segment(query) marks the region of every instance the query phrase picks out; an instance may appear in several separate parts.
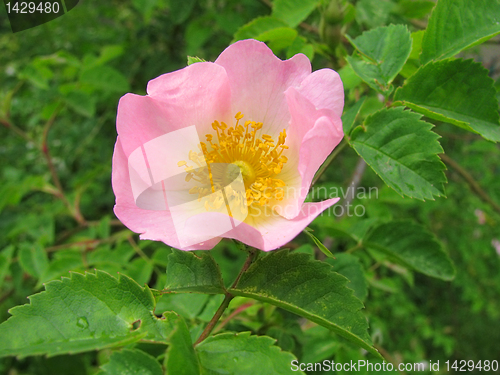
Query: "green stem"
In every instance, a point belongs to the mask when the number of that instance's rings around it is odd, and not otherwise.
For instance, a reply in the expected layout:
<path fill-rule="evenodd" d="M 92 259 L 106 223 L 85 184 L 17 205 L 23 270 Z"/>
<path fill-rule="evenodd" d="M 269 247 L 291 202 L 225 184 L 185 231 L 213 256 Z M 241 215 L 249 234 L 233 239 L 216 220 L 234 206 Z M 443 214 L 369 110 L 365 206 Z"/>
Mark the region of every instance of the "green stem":
<path fill-rule="evenodd" d="M 315 184 L 326 170 L 334 159 L 335 159 L 340 152 L 344 149 L 347 144 L 347 143 L 344 138 L 341 142 L 329 156 L 326 160 L 322 165 L 314 177 L 311 186 L 314 186 Z"/>
<path fill-rule="evenodd" d="M 253 248 L 249 248 L 248 251 L 248 256 L 242 268 L 236 278 L 231 287 L 232 288 L 236 287 L 241 277 L 248 269 L 255 259 L 258 254 L 258 250 Z"/>
<path fill-rule="evenodd" d="M 345 251 L 345 253 L 351 253 L 363 247 L 362 243 L 361 242 L 359 243 Z"/>
<path fill-rule="evenodd" d="M 215 327 L 222 315 L 229 305 L 234 296 L 226 291 L 224 299 L 214 315 L 201 334 L 193 346 L 197 345 L 208 337 Z M 232 288 L 236 287 L 241 277 L 248 269 L 258 254 L 257 250 L 249 247 L 248 252 L 248 256 L 245 262 L 238 275 L 233 283 L 231 287 Z"/>
<path fill-rule="evenodd" d="M 208 337 L 212 331 L 222 315 L 229 305 L 229 304 L 234 297 L 234 296 L 227 292 L 226 291 L 224 299 L 222 303 L 200 336 L 194 344 L 195 347 L 197 345 Z"/>
<path fill-rule="evenodd" d="M 6 127 L 8 129 L 9 129 L 22 138 L 29 142 L 33 142 L 34 143 L 33 139 L 24 131 L 16 126 L 8 120 L 6 119 L 0 119 L 0 123 Z"/>

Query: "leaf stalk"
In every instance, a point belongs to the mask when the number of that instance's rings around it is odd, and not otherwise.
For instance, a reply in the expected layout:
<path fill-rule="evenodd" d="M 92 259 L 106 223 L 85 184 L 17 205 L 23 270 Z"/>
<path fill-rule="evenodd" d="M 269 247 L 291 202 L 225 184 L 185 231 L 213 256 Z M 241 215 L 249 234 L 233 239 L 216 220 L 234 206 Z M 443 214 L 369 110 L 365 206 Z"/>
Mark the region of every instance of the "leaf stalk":
<path fill-rule="evenodd" d="M 234 296 L 230 293 L 226 291 L 224 299 L 214 315 L 201 334 L 193 346 L 197 345 L 208 337 L 215 327 L 217 323 L 229 305 Z M 255 259 L 258 254 L 258 250 L 254 248 L 248 248 L 248 256 L 245 262 L 236 278 L 231 287 L 232 288 L 236 287 L 241 277 L 248 269 Z"/>

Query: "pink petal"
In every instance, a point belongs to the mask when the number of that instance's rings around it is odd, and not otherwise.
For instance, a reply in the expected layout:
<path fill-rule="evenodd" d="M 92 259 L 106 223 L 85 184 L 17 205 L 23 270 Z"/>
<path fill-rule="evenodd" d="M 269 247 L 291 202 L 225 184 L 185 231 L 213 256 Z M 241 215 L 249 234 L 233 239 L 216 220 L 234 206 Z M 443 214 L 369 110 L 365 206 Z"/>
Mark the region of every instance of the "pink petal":
<path fill-rule="evenodd" d="M 264 123 L 263 131 L 274 136 L 287 127 L 290 117 L 284 93 L 287 88 L 291 86 L 299 87 L 301 83 L 311 72 L 311 66 L 307 56 L 300 54 L 296 55 L 289 60 L 283 61 L 276 57 L 270 49 L 264 43 L 253 40 L 243 40 L 235 43 L 222 52 L 215 63 L 225 68 L 231 85 L 232 107 L 234 113 L 241 112 L 245 115 L 244 120 L 251 120 Z"/>
<path fill-rule="evenodd" d="M 298 156 L 294 159 L 292 154 L 287 166 L 280 175 L 287 185 L 287 191 L 286 198 L 276 207 L 276 211 L 290 219 L 298 215 L 301 207 L 306 197 L 315 173 L 328 156 L 342 139 L 343 135 L 341 119 L 332 111 L 328 109 L 317 110 L 310 101 L 293 88 L 289 88 L 286 93 L 292 119 L 289 128 L 289 144 L 291 150 L 299 150 Z"/>
<path fill-rule="evenodd" d="M 116 216 L 126 227 L 135 232 L 141 234 L 139 238 L 151 240 L 161 241 L 170 246 L 184 250 L 204 250 L 213 248 L 220 240 L 220 238 L 214 238 L 210 240 L 184 248 L 180 247 L 177 234 L 174 227 L 172 218 L 168 210 L 158 211 L 146 210 L 138 208 L 135 203 L 131 188 L 127 157 L 123 150 L 121 142 L 121 137 L 118 137 L 115 147 L 113 158 L 112 179 L 112 185 L 116 198 L 116 203 L 114 209 Z"/>
<path fill-rule="evenodd" d="M 334 119 L 324 116 L 316 121 L 314 128 L 307 133 L 303 139 L 300 151 L 299 173 L 302 179 L 302 191 L 308 191 L 311 185 L 312 180 L 316 172 L 333 150 L 343 138 L 343 132 L 338 130 L 339 126 L 341 127 L 341 122 L 339 118 Z M 301 196 L 302 202 L 306 195 Z"/>
<path fill-rule="evenodd" d="M 229 121 L 235 115 L 231 113 L 230 88 L 225 69 L 213 63 L 197 63 L 177 71 L 165 74 L 149 82 L 148 87 L 149 96 L 140 96 L 132 94 L 128 94 L 121 98 L 118 106 L 117 123 L 117 128 L 126 156 L 130 155 L 134 150 L 150 140 L 172 131 L 193 125 L 197 127 L 200 137 L 212 132 L 211 124 L 214 120 L 223 121 Z"/>
<path fill-rule="evenodd" d="M 276 214 L 264 215 L 268 217 L 260 217 L 251 225 L 245 222 L 241 224 L 231 231 L 225 234 L 224 237 L 236 239 L 248 245 L 264 251 L 268 251 L 276 249 L 284 245 L 292 240 L 320 214 L 329 207 L 338 202 L 339 198 L 335 198 L 315 203 L 305 203 L 297 216 L 290 220 Z"/>
<path fill-rule="evenodd" d="M 304 79 L 297 91 L 310 101 L 314 105 L 316 109 L 328 109 L 334 112 L 338 117 L 342 116 L 344 101 L 344 93 L 343 84 L 338 73 L 330 69 L 322 69 L 312 73 Z"/>

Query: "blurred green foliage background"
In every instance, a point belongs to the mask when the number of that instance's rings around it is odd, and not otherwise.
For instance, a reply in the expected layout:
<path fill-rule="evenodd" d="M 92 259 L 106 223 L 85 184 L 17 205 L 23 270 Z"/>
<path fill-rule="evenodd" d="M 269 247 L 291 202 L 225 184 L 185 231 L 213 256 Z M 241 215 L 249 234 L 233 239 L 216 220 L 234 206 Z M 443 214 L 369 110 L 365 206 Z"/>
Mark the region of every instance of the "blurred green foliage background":
<path fill-rule="evenodd" d="M 63 17 L 29 30 L 12 34 L 4 8 L 0 9 L 0 250 L 0 321 L 9 318 L 8 308 L 27 302 L 26 297 L 42 290 L 44 282 L 68 275 L 68 271 L 104 270 L 113 274 L 120 271 L 140 283 L 163 289 L 168 248 L 163 244 L 140 240 L 117 221 L 113 214 L 114 197 L 110 182 L 112 153 L 116 138 L 115 119 L 118 99 L 127 92 L 144 94 L 148 80 L 185 66 L 187 54 L 211 61 L 239 35 L 247 35 L 240 28 L 258 17 L 271 14 L 270 2 L 262 0 L 154 0 L 110 1 L 85 0 Z M 386 357 L 398 362 L 444 361 L 448 359 L 500 360 L 500 213 L 473 193 L 462 172 L 448 168 L 447 199 L 423 202 L 398 196 L 367 168 L 359 186 L 379 188 L 377 196 L 353 201 L 367 208 L 364 218 L 322 216 L 311 226 L 335 255 L 352 246 L 335 228 L 350 228 L 366 219 L 378 222 L 396 218 L 411 218 L 429 227 L 445 245 L 458 270 L 454 281 L 446 282 L 413 273 L 382 258 L 373 262 L 379 255 L 353 252 L 361 267 L 354 274 L 360 276 L 357 287 L 364 299 L 373 341 Z M 346 89 L 346 109 L 352 106 L 368 90 L 346 66 L 343 57 L 353 49 L 340 34 L 359 35 L 363 30 L 391 23 L 404 23 L 413 31 L 425 28 L 432 1 L 361 0 L 350 3 L 339 19 L 325 0 L 297 29 L 299 38 L 291 45 L 282 46 L 270 37 L 269 44 L 282 59 L 300 50 L 312 57 L 313 69 L 331 67 L 340 70 Z M 293 315 L 258 302 L 236 298 L 227 314 L 242 306 L 241 314 L 227 323 L 225 330 L 249 330 L 276 338 L 281 349 L 294 352 L 303 363 L 330 358 L 342 361 L 363 358 L 361 352 L 321 327 L 302 322 Z M 436 130 L 447 155 L 461 165 L 495 202 L 500 203 L 500 146 L 450 125 L 438 124 Z M 0 374 L 92 374 L 109 358 L 109 351 L 46 359 L 41 357 L 23 359 L 5 358 L 0 361 Z M 220 301 L 220 296 L 184 295 L 162 298 L 159 308 L 176 310 L 189 320 L 194 336 L 201 331 Z M 359 157 L 349 147 L 341 153 L 316 186 L 348 186 Z M 245 256 L 230 242 L 224 241 L 213 252 L 225 275 L 235 276 Z M 362 118 L 382 107 L 375 93 L 370 93 L 361 110 Z M 300 235 L 288 247 L 315 253 L 306 236 Z M 497 71 L 496 61 L 485 58 L 479 48 L 469 53 L 484 62 L 494 77 Z M 153 354 L 164 349 L 150 346 L 146 349 Z"/>

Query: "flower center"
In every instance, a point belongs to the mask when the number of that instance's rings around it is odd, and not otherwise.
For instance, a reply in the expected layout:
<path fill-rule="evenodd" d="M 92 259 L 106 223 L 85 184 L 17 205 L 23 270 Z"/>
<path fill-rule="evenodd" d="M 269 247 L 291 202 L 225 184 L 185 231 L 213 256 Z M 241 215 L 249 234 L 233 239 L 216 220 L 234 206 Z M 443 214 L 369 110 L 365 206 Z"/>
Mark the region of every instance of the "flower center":
<path fill-rule="evenodd" d="M 252 166 L 248 162 L 240 160 L 238 160 L 231 163 L 231 165 L 237 166 L 239 168 L 227 168 L 226 172 L 223 179 L 224 185 L 228 185 L 232 182 L 237 178 L 239 174 L 238 172 L 241 172 L 246 189 L 251 186 L 255 182 L 256 176 L 255 172 Z"/>
<path fill-rule="evenodd" d="M 284 164 L 288 161 L 287 157 L 281 154 L 289 147 L 285 145 L 286 135 L 286 130 L 281 131 L 277 141 L 265 133 L 258 137 L 259 130 L 264 126 L 261 122 L 247 121 L 242 125 L 239 121 L 245 116 L 239 112 L 235 116 L 236 122 L 234 126 L 229 127 L 223 122 L 214 121 L 211 126 L 216 133 L 216 140 L 212 134 L 205 135 L 208 144 L 204 142 L 200 143 L 201 154 L 190 150 L 189 159 L 200 166 L 200 158 L 204 156 L 208 169 L 208 173 L 197 172 L 184 161 L 179 161 L 178 166 L 184 166 L 187 173 L 186 179 L 188 182 L 191 178 L 203 183 L 210 182 L 212 192 L 216 188 L 222 188 L 228 185 L 237 178 L 240 171 L 242 176 L 246 191 L 246 201 L 248 206 L 253 204 L 263 206 L 268 204 L 272 198 L 279 200 L 284 199 L 284 188 L 285 184 L 283 180 L 276 178 L 282 171 Z M 217 163 L 237 166 L 238 168 L 227 167 L 224 173 L 213 173 L 213 168 L 217 168 Z M 190 192 L 206 195 L 206 189 L 193 188 Z"/>

